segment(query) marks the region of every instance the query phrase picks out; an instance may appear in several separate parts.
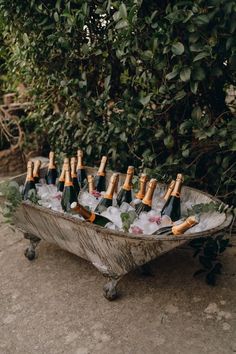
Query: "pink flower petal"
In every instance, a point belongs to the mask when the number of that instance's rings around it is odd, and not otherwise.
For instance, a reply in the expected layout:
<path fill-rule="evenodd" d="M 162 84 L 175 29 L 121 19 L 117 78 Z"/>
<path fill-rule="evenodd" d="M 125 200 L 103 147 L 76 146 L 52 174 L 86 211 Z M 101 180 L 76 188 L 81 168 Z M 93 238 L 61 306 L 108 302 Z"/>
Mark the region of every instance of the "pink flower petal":
<path fill-rule="evenodd" d="M 132 233 L 135 234 L 143 234 L 143 231 L 140 227 L 136 226 L 132 226 L 131 229 Z"/>

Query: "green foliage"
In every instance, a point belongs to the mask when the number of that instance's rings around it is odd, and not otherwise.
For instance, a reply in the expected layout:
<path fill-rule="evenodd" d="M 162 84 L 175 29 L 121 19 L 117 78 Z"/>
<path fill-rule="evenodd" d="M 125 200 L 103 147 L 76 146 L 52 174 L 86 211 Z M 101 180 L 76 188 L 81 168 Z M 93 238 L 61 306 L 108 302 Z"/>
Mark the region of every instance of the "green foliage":
<path fill-rule="evenodd" d="M 22 201 L 22 196 L 20 191 L 19 186 L 16 182 L 12 181 L 8 181 L 0 183 L 0 197 L 3 201 L 3 205 L 1 208 L 3 216 L 5 217 L 7 222 L 11 222 L 12 221 L 12 217 L 14 212 L 18 206 Z"/>
<path fill-rule="evenodd" d="M 127 211 L 129 212 L 125 212 L 121 213 L 120 218 L 121 216 L 122 223 L 122 227 L 125 232 L 128 232 L 130 227 L 133 222 L 137 217 L 137 214 L 133 211 Z"/>
<path fill-rule="evenodd" d="M 198 256 L 199 262 L 203 268 L 199 269 L 193 275 L 196 276 L 204 273 L 207 284 L 214 286 L 216 282 L 217 275 L 221 274 L 222 265 L 219 261 L 219 257 L 226 249 L 229 245 L 229 239 L 224 239 L 224 235 L 220 235 L 215 238 L 210 237 L 204 238 L 206 237 L 202 237 L 195 239 L 191 240 L 189 244 L 194 250 L 194 257 Z"/>
<path fill-rule="evenodd" d="M 51 146 L 58 152 L 73 154 L 78 147 L 85 148 L 87 163 L 95 163 L 104 152 L 110 154 L 110 167 L 124 171 L 129 163 L 156 176 L 165 176 L 165 180 L 172 179 L 180 169 L 185 174 L 187 183 L 210 191 L 229 201 L 234 202 L 235 180 L 236 122 L 225 103 L 225 86 L 235 82 L 236 48 L 236 1 L 225 0 L 171 1 L 138 0 L 125 2 L 108 0 L 100 1 L 22 0 L 9 1 L 0 0 L 0 12 L 5 22 L 3 36 L 11 54 L 7 63 L 11 78 L 9 85 L 14 85 L 15 80 L 23 81 L 31 90 L 31 94 L 34 98 L 34 109 L 27 118 L 37 122 L 43 132 L 47 133 Z"/>

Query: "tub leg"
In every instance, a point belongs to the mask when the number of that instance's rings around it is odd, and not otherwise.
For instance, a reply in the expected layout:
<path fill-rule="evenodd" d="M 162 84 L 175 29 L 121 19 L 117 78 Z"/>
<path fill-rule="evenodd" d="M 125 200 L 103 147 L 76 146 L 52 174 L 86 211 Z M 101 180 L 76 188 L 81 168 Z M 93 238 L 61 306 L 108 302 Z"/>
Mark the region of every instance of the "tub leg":
<path fill-rule="evenodd" d="M 36 236 L 28 234 L 25 234 L 24 236 L 25 238 L 30 240 L 30 244 L 29 247 L 27 247 L 24 253 L 25 257 L 29 259 L 27 260 L 33 261 L 31 260 L 35 259 L 35 250 L 41 240 L 41 239 Z"/>
<path fill-rule="evenodd" d="M 118 296 L 117 289 L 117 285 L 119 281 L 120 281 L 122 277 L 109 277 L 109 281 L 104 285 L 103 290 L 103 294 L 106 299 L 110 301 L 115 300 Z"/>

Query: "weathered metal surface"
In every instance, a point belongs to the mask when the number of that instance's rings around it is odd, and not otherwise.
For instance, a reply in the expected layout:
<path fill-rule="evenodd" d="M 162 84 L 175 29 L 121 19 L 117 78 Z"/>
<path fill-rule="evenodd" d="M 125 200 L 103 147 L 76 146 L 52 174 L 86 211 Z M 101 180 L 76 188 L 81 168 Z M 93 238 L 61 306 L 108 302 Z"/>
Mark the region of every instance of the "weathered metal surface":
<path fill-rule="evenodd" d="M 217 213 L 206 227 L 206 231 L 197 233 L 192 231 L 179 236 L 171 236 L 163 235 L 159 236 L 151 235 L 135 235 L 103 228 L 78 219 L 68 214 L 55 211 L 38 206 L 26 201 L 22 203 L 15 213 L 14 222 L 17 227 L 27 234 L 27 238 L 31 238 L 30 255 L 32 256 L 39 239 L 45 240 L 51 243 L 55 243 L 62 248 L 83 258 L 89 261 L 101 272 L 112 279 L 106 285 L 104 289 L 105 296 L 109 299 L 114 299 L 116 292 L 116 286 L 121 277 L 133 269 L 143 265 L 163 254 L 189 241 L 190 239 L 202 236 L 216 235 L 220 233 L 224 233 L 231 222 L 233 216 L 223 213 L 221 214 Z M 191 200 L 193 204 L 206 203 L 216 199 L 207 194 L 188 187 L 183 187 L 182 192 L 182 200 L 187 201 Z M 160 185 L 156 191 L 157 195 L 162 195 L 165 188 L 165 185 Z M 21 182 L 24 177 L 18 176 L 15 180 Z M 94 173 L 94 169 L 88 168 L 89 173 Z M 121 176 L 121 184 L 124 177 L 125 176 Z M 27 257 L 32 260 L 34 257 Z M 110 171 L 107 175 L 109 179 Z"/>

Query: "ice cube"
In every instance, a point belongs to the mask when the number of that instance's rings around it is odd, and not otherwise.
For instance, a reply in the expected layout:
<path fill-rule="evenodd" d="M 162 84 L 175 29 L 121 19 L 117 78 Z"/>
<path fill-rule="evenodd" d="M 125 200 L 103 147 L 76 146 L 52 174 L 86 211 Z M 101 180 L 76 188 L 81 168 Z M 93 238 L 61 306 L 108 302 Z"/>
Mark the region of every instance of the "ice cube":
<path fill-rule="evenodd" d="M 123 202 L 120 207 L 120 211 L 122 212 L 126 212 L 135 210 L 129 203 Z"/>
<path fill-rule="evenodd" d="M 161 222 L 160 227 L 169 226 L 171 226 L 173 224 L 171 218 L 169 216 L 165 215 L 164 214 L 161 218 Z"/>
<path fill-rule="evenodd" d="M 79 194 L 79 201 L 82 205 L 87 206 L 89 206 L 93 211 L 96 208 L 101 198 L 102 197 L 95 197 L 86 191 L 84 191 Z"/>

